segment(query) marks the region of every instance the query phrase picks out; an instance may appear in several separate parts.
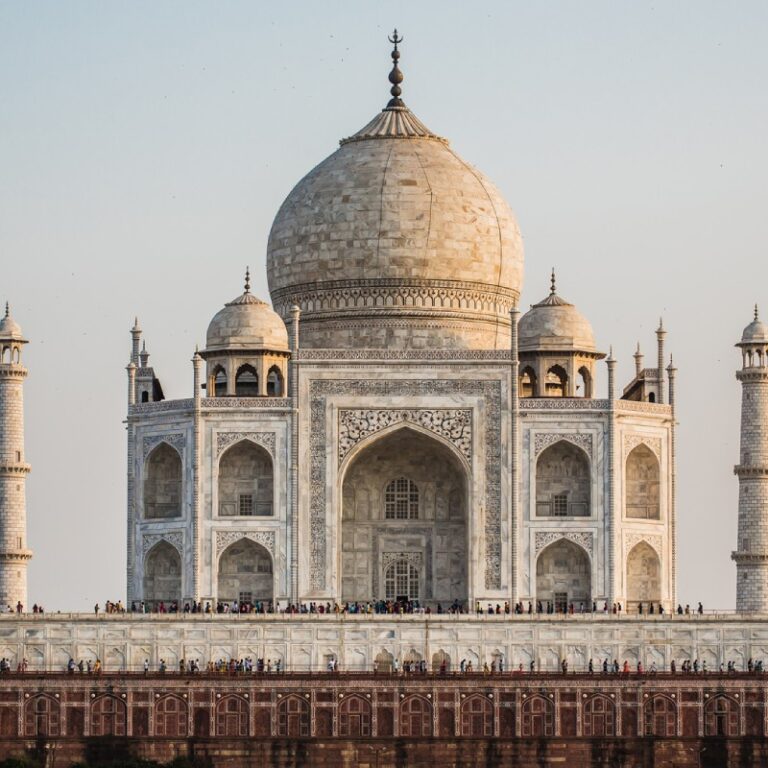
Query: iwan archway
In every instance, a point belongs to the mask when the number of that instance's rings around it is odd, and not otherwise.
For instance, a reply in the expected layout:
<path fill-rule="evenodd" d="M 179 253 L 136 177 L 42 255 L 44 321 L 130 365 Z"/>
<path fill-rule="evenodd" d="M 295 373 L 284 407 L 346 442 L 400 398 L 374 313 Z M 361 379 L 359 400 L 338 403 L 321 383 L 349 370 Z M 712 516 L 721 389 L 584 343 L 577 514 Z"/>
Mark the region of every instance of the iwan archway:
<path fill-rule="evenodd" d="M 339 559 L 342 601 L 394 600 L 404 598 L 433 606 L 439 603 L 446 609 L 456 600 L 466 604 L 469 596 L 468 497 L 468 470 L 452 446 L 424 431 L 404 426 L 371 439 L 350 460 L 343 475 L 340 553 Z"/>

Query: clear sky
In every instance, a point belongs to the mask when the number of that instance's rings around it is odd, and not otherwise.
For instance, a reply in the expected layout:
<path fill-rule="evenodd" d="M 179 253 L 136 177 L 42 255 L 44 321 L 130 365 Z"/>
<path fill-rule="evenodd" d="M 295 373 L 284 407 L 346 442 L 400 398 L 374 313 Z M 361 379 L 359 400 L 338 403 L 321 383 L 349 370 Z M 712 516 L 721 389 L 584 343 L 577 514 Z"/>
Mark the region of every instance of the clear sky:
<path fill-rule="evenodd" d="M 26 387 L 29 541 L 36 554 L 30 566 L 30 598 L 50 610 L 90 608 L 94 602 L 125 597 L 125 367 L 134 315 L 139 315 L 153 363 L 169 398 L 191 396 L 191 356 L 215 311 L 241 291 L 244 266 L 251 265 L 255 292 L 266 299 L 265 248 L 272 217 L 295 182 L 386 104 L 390 46 L 385 36 L 396 25 L 403 35 L 404 100 L 422 120 L 498 184 L 518 216 L 527 249 L 523 307 L 546 296 L 549 268 L 557 266 L 559 293 L 579 306 L 591 321 L 602 350 L 613 344 L 622 386 L 631 378 L 637 340 L 654 365 L 654 331 L 662 314 L 679 371 L 679 593 L 682 601 L 729 609 L 734 604 L 735 572 L 729 556 L 736 542 L 739 387 L 733 376 L 741 358 L 733 347 L 758 301 L 768 310 L 766 191 L 768 104 L 768 4 L 761 2 L 363 2 L 0 2 L 0 289 L 31 342 L 25 352 L 30 374 Z"/>

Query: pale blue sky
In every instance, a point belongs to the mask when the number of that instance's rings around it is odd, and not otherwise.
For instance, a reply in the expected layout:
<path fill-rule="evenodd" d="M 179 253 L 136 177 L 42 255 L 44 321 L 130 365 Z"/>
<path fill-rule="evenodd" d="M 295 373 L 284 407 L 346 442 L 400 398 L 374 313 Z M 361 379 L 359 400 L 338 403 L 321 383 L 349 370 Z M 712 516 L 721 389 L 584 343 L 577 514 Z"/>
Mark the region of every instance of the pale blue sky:
<path fill-rule="evenodd" d="M 214 312 L 241 290 L 243 266 L 251 264 L 256 292 L 266 298 L 265 247 L 271 219 L 293 184 L 387 102 L 390 28 L 403 32 L 404 100 L 424 122 L 497 183 L 517 214 L 527 247 L 524 307 L 546 295 L 550 265 L 557 265 L 559 290 L 591 319 L 603 350 L 613 343 L 622 384 L 630 379 L 635 341 L 653 357 L 653 331 L 663 313 L 679 372 L 679 588 L 681 600 L 728 608 L 734 604 L 734 570 L 729 558 L 735 543 L 739 389 L 733 375 L 740 358 L 733 348 L 756 300 L 768 306 L 766 247 L 768 4 L 755 2 L 505 2 L 333 3 L 65 2 L 6 2 L 0 8 L 0 297 L 7 297 L 28 338 L 27 426 L 29 541 L 36 554 L 30 568 L 30 601 L 42 601 L 48 610 L 80 608 L 124 595 L 125 503 L 125 373 L 133 315 L 138 314 L 168 398 L 191 395 L 190 357 Z"/>

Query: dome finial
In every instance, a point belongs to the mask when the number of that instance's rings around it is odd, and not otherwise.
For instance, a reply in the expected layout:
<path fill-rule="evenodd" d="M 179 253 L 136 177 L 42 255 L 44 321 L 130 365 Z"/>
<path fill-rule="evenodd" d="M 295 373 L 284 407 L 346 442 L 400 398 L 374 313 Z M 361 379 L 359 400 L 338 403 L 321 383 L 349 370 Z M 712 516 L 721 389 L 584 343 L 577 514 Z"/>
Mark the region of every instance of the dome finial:
<path fill-rule="evenodd" d="M 392 37 L 388 37 L 389 42 L 393 43 L 394 47 L 391 55 L 393 63 L 393 67 L 388 77 L 389 81 L 392 85 L 390 92 L 393 98 L 387 103 L 387 108 L 400 107 L 405 107 L 404 103 L 400 98 L 402 91 L 400 87 L 404 77 L 398 66 L 400 55 L 397 45 L 403 41 L 403 37 L 398 35 L 397 29 L 395 27 Z"/>
<path fill-rule="evenodd" d="M 10 302 L 6 301 L 5 306 L 5 318 L 9 318 L 10 316 L 9 303 Z"/>
<path fill-rule="evenodd" d="M 555 269 L 553 266 L 551 273 L 551 278 L 550 295 L 556 295 L 556 280 Z"/>
<path fill-rule="evenodd" d="M 754 306 L 754 320 L 757 321 L 759 320 L 758 306 L 757 302 Z"/>
<path fill-rule="evenodd" d="M 250 293 L 250 275 L 249 268 L 248 266 L 246 267 L 245 280 L 244 291 L 246 294 Z"/>

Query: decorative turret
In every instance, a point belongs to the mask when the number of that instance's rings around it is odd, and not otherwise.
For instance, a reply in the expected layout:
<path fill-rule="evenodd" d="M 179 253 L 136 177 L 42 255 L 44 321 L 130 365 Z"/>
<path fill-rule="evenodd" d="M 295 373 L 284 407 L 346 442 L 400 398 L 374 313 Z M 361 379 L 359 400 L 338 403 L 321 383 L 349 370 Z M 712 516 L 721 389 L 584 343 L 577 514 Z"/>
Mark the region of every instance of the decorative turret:
<path fill-rule="evenodd" d="M 571 303 L 557 295 L 555 272 L 553 268 L 550 280 L 550 293 L 546 298 L 534 305 L 519 320 L 520 397 L 594 397 L 595 362 L 605 357 L 604 353 L 598 352 L 595 345 L 593 330 L 588 320 Z"/>
<path fill-rule="evenodd" d="M 768 327 L 759 320 L 758 310 L 756 305 L 753 320 L 745 329 L 738 345 L 742 353 L 742 369 L 736 373 L 742 385 L 740 459 L 734 470 L 739 479 L 738 532 L 737 550 L 731 554 L 737 566 L 737 610 L 745 612 L 768 612 Z"/>
<path fill-rule="evenodd" d="M 9 307 L 6 303 L 5 317 L 0 321 L 0 610 L 7 610 L 8 606 L 15 609 L 18 603 L 27 605 L 27 564 L 33 553 L 26 548 L 26 516 L 25 483 L 30 467 L 24 460 L 23 384 L 27 372 L 21 362 L 22 347 L 26 342 L 19 326 L 11 317 Z"/>

